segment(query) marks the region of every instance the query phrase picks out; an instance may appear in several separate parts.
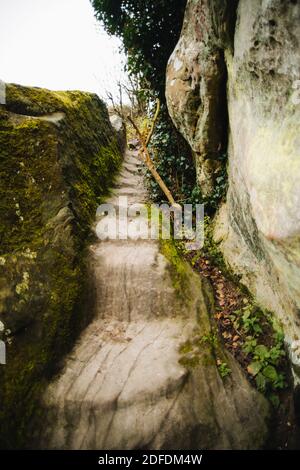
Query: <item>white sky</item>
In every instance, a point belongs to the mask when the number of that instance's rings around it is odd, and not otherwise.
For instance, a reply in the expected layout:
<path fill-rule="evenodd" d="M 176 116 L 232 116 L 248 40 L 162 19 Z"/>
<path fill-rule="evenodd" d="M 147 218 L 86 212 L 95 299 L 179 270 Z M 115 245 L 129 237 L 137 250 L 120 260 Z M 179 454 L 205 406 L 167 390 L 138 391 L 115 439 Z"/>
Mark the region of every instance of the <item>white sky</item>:
<path fill-rule="evenodd" d="M 0 0 L 0 79 L 9 82 L 58 90 L 74 89 L 94 92 L 104 98 L 106 89 L 117 95 L 116 83 L 120 78 L 123 82 L 127 79 L 123 69 L 125 61 L 125 56 L 119 53 L 120 41 L 107 35 L 102 27 L 95 19 L 93 9 L 89 0 Z"/>

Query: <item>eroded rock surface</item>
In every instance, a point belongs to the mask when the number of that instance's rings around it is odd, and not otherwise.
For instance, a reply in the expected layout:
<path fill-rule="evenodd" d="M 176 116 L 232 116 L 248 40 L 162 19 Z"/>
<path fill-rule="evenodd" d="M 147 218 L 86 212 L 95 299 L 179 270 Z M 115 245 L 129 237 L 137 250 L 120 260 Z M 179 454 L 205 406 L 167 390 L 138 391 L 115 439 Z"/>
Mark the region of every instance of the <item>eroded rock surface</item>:
<path fill-rule="evenodd" d="M 66 358 L 59 374 L 50 384 L 43 398 L 42 426 L 36 437 L 39 447 L 66 449 L 128 449 L 251 448 L 259 448 L 266 438 L 268 409 L 267 401 L 248 382 L 236 361 L 222 350 L 209 319 L 209 289 L 178 256 L 168 241 L 161 253 L 158 240 L 132 238 L 127 240 L 102 240 L 90 247 L 95 283 L 96 317 L 82 334 L 72 351 Z M 110 202 L 116 206 L 119 196 L 128 195 L 129 204 L 143 202 L 146 197 L 139 161 L 129 152 Z M 227 363 L 231 370 L 230 374 L 222 380 L 216 364 L 218 358 Z"/>
<path fill-rule="evenodd" d="M 113 128 L 117 134 L 119 143 L 119 147 L 121 148 L 123 153 L 125 151 L 126 143 L 126 127 L 124 124 L 123 120 L 119 115 L 113 114 L 114 115 L 110 115 L 110 121 Z"/>
<path fill-rule="evenodd" d="M 169 62 L 167 77 L 167 95 L 169 111 L 175 123 L 199 157 L 196 162 L 200 186 L 204 194 L 218 183 L 212 179 L 216 168 L 212 160 L 202 161 L 202 156 L 216 153 L 221 141 L 222 127 L 226 122 L 223 115 L 228 107 L 229 123 L 228 133 L 229 187 L 226 204 L 219 213 L 215 240 L 223 241 L 222 248 L 226 258 L 250 289 L 261 304 L 276 313 L 283 325 L 298 384 L 300 375 L 300 221 L 299 217 L 300 197 L 300 92 L 300 45 L 300 4 L 295 1 L 283 2 L 279 0 L 240 0 L 237 4 L 217 1 L 190 0 L 187 5 L 186 16 L 180 40 Z M 220 91 L 227 78 L 227 103 L 220 99 Z M 226 57 L 224 62 L 219 58 Z"/>
<path fill-rule="evenodd" d="M 229 165 L 229 188 L 226 205 L 220 213 L 216 237 L 224 240 L 223 249 L 227 259 L 263 305 L 277 313 L 283 325 L 289 345 L 297 383 L 300 376 L 300 237 L 300 98 L 299 94 L 300 60 L 300 2 L 282 2 L 275 0 L 265 2 L 240 0 L 235 35 L 234 55 L 227 53 L 228 80 L 228 102 L 230 126 Z"/>
<path fill-rule="evenodd" d="M 98 201 L 107 191 L 122 159 L 116 136 L 111 126 L 105 105 L 96 95 L 82 92 L 58 92 L 15 85 L 6 85 L 6 104 L 0 106 L 0 318 L 1 325 L 0 339 L 5 341 L 7 365 L 0 369 L 0 448 L 25 446 L 27 425 L 46 376 L 68 345 L 72 344 L 82 325 L 87 323 L 89 308 L 83 313 L 84 308 L 89 302 L 84 293 L 87 280 L 84 249 Z"/>
<path fill-rule="evenodd" d="M 189 143 L 195 155 L 198 181 L 203 194 L 207 195 L 212 191 L 215 177 L 220 165 L 219 158 L 225 150 L 227 139 L 226 73 L 224 55 L 224 49 L 231 46 L 236 2 L 203 0 L 195 1 L 188 1 L 181 35 L 178 43 L 169 60 L 167 71 L 166 94 L 169 112 L 175 125 Z"/>

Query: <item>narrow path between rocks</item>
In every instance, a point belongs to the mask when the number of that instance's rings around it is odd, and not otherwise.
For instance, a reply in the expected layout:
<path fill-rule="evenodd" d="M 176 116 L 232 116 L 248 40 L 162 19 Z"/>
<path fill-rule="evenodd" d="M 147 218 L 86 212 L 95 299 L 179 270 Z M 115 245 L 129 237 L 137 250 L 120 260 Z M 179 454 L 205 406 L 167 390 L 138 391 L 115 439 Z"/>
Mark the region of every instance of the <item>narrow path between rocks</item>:
<path fill-rule="evenodd" d="M 91 248 L 92 264 L 96 287 L 96 314 L 93 321 L 83 332 L 71 352 L 65 359 L 63 369 L 48 387 L 43 399 L 43 420 L 38 439 L 40 448 L 78 449 L 191 448 L 201 445 L 207 448 L 232 448 L 250 447 L 258 444 L 264 437 L 267 407 L 262 397 L 250 387 L 239 367 L 232 358 L 227 358 L 233 372 L 226 387 L 220 376 L 209 348 L 204 347 L 195 354 L 208 361 L 199 360 L 199 365 L 193 371 L 182 365 L 180 346 L 190 338 L 199 338 L 199 334 L 209 334 L 211 330 L 205 299 L 206 294 L 199 277 L 186 266 L 189 283 L 184 299 L 177 293 L 172 280 L 170 262 L 160 253 L 158 240 L 117 240 L 98 241 Z M 147 194 L 143 182 L 141 164 L 134 153 L 127 152 L 114 192 L 108 202 L 116 204 L 119 196 L 128 196 L 128 204 L 146 201 Z M 260 428 L 260 436 L 255 432 Z"/>

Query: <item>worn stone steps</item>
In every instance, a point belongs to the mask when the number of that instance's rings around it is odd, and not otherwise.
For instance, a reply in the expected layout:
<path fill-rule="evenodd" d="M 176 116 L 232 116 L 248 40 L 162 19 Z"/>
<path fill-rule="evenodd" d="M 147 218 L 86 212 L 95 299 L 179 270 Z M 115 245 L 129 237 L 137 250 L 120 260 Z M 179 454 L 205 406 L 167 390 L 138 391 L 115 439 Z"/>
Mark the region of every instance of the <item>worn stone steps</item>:
<path fill-rule="evenodd" d="M 195 351 L 181 351 L 182 345 L 194 338 L 212 334 L 206 298 L 210 295 L 206 287 L 184 262 L 179 271 L 160 253 L 158 240 L 122 240 L 97 241 L 89 250 L 95 289 L 95 318 L 84 331 L 64 361 L 61 371 L 48 386 L 42 401 L 42 424 L 36 427 L 35 440 L 38 448 L 75 449 L 134 449 L 248 448 L 260 446 L 264 440 L 268 407 L 263 397 L 250 386 L 239 366 L 228 353 L 221 353 L 231 369 L 231 375 L 224 381 L 218 373 L 215 354 L 205 343 Z M 109 202 L 116 204 L 118 196 L 129 192 L 132 202 L 138 203 L 147 198 L 139 163 L 131 153 L 127 153 L 123 168 L 130 167 L 134 179 L 137 183 L 134 189 L 122 175 Z M 193 368 L 187 366 L 190 360 L 196 362 Z"/>

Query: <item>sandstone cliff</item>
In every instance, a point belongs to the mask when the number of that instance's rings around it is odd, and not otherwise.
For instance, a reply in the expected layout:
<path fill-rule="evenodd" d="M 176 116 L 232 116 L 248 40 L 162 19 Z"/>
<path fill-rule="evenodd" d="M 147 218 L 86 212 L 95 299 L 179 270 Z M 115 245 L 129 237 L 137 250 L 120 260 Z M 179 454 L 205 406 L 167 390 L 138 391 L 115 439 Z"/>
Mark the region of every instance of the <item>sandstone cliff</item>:
<path fill-rule="evenodd" d="M 36 399 L 43 387 L 46 376 L 52 373 L 53 367 L 70 345 L 83 325 L 87 323 L 88 306 L 92 299 L 92 288 L 87 289 L 87 275 L 85 251 L 89 234 L 89 228 L 100 200 L 106 194 L 121 160 L 121 154 L 117 137 L 111 126 L 106 108 L 96 95 L 79 92 L 52 92 L 43 89 L 6 85 L 6 105 L 0 106 L 0 241 L 0 319 L 2 327 L 1 338 L 6 343 L 7 365 L 0 368 L 1 378 L 0 395 L 1 443 L 6 447 L 17 447 L 22 444 L 25 426 L 33 411 Z"/>
<path fill-rule="evenodd" d="M 204 194 L 211 194 L 216 186 L 222 153 L 227 147 L 229 187 L 226 202 L 220 209 L 216 219 L 215 239 L 219 241 L 226 259 L 261 304 L 274 312 L 282 323 L 292 362 L 296 385 L 300 379 L 300 251 L 299 247 L 300 235 L 299 209 L 300 205 L 300 157 L 299 153 L 300 109 L 299 89 L 300 67 L 300 3 L 295 1 L 266 0 L 240 0 L 236 2 L 213 0 L 188 0 L 182 35 L 168 63 L 166 93 L 170 115 L 178 128 L 192 147 L 196 160 L 198 180 Z"/>

